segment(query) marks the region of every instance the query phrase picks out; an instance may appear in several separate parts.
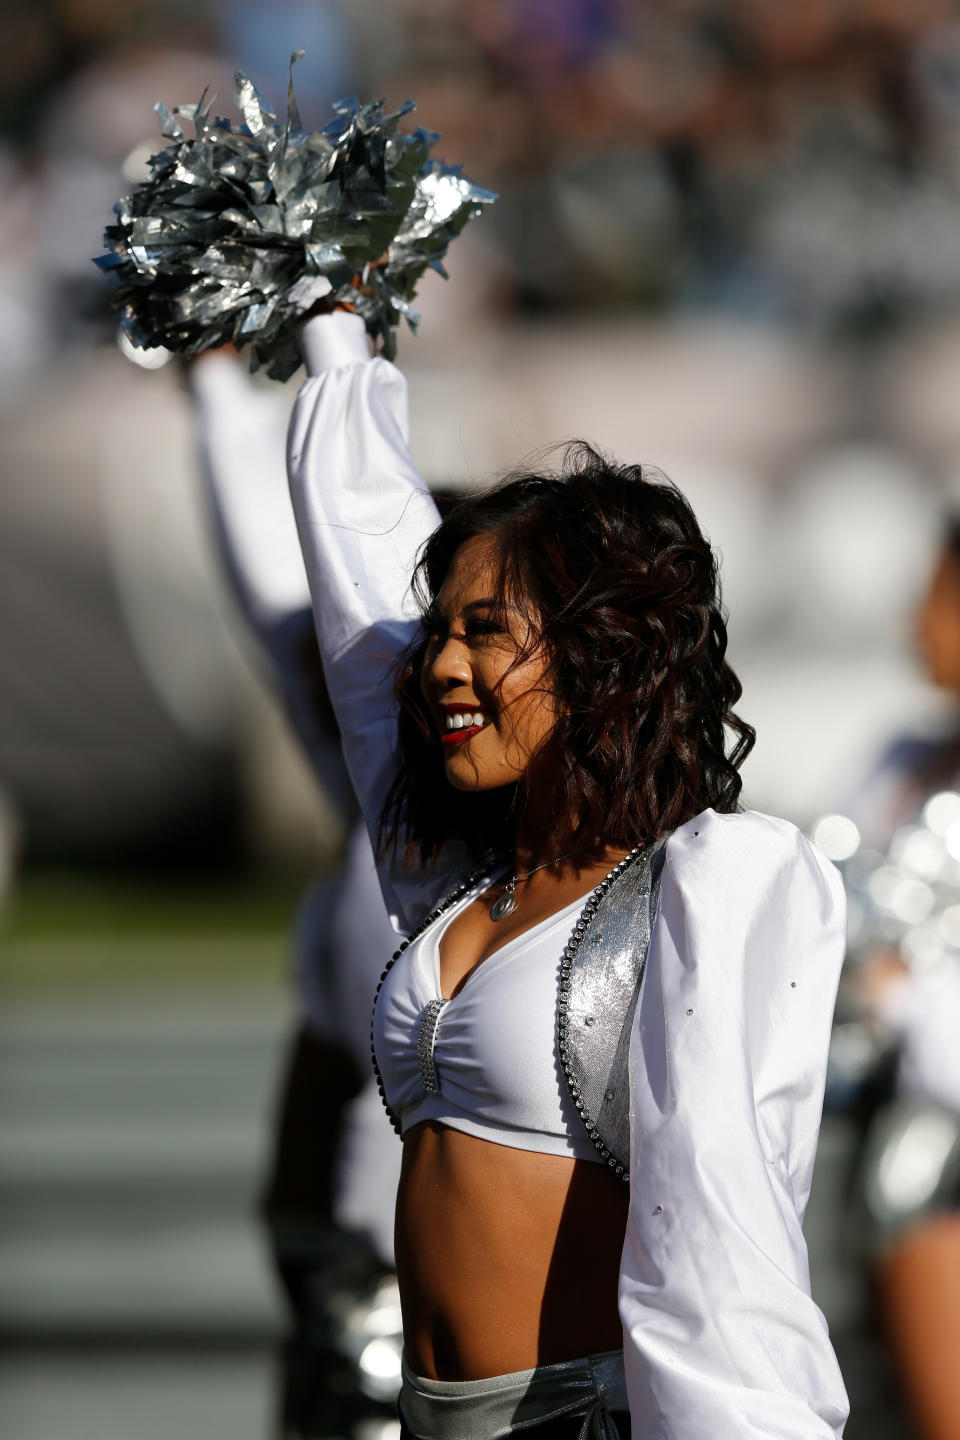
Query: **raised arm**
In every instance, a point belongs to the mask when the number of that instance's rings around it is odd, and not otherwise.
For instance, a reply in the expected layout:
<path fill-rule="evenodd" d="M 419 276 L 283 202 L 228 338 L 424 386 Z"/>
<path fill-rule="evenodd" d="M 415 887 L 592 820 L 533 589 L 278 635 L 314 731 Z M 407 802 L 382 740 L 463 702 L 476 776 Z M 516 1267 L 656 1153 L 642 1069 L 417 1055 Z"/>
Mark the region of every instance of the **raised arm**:
<path fill-rule="evenodd" d="M 268 684 L 274 689 L 321 785 L 345 815 L 353 813 L 353 792 L 345 771 L 338 732 L 324 691 L 307 582 L 287 486 L 284 451 L 289 406 L 277 392 L 256 387 L 233 352 L 212 351 L 198 358 L 188 369 L 201 460 L 200 477 L 221 569 L 237 613 L 253 645 Z"/>
<path fill-rule="evenodd" d="M 253 382 L 234 352 L 210 351 L 193 361 L 188 372 L 202 464 L 202 486 L 214 524 L 216 544 L 230 590 L 248 628 L 269 651 L 274 630 L 292 615 L 310 613 L 309 591 L 287 488 L 284 455 L 288 408 L 277 386 L 266 392 Z"/>
<path fill-rule="evenodd" d="M 758 814 L 718 815 L 708 810 L 679 829 L 668 842 L 661 897 L 631 1050 L 632 1134 L 631 1202 L 621 1278 L 621 1307 L 633 1430 L 645 1440 L 836 1440 L 841 1434 L 849 1407 L 824 1318 L 810 1297 L 806 1248 L 801 1229 L 818 1135 L 831 1019 L 844 942 L 844 903 L 840 878 L 791 825 Z"/>
<path fill-rule="evenodd" d="M 408 592 L 417 553 L 438 522 L 437 510 L 410 456 L 406 382 L 398 370 L 383 359 L 370 359 L 363 320 L 347 312 L 310 319 L 303 329 L 303 345 L 308 374 L 293 410 L 288 437 L 288 472 L 295 516 L 308 578 L 324 672 L 340 729 L 347 763 L 363 814 L 373 834 L 395 769 L 396 708 L 392 693 L 392 671 L 397 657 L 416 632 L 416 615 Z M 427 880 L 383 874 L 388 909 L 400 929 L 409 928 L 443 883 L 443 877 Z"/>

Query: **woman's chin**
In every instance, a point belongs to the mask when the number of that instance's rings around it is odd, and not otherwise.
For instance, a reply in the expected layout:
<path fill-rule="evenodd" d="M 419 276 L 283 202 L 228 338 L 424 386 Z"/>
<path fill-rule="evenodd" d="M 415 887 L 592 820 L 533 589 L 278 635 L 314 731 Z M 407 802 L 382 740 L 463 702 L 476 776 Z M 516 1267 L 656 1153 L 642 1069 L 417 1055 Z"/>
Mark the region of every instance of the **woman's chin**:
<path fill-rule="evenodd" d="M 464 752 L 455 752 L 444 756 L 445 777 L 451 786 L 461 792 L 483 792 L 498 789 L 515 782 L 518 777 L 513 771 L 501 775 L 498 769 L 494 774 L 488 769 L 478 765 L 474 759 Z"/>
<path fill-rule="evenodd" d="M 457 756 L 450 756 L 445 759 L 445 773 L 448 783 L 457 790 L 466 792 L 481 791 L 490 787 L 485 784 L 481 773 L 463 757 Z"/>

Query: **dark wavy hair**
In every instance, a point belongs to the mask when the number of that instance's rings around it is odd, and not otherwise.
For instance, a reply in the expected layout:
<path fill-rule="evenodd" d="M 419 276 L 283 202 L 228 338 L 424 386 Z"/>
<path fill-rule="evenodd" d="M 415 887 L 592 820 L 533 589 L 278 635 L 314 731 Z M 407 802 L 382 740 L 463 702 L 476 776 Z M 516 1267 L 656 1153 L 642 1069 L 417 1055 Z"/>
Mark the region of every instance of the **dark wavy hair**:
<path fill-rule="evenodd" d="M 422 616 L 421 632 L 397 667 L 399 769 L 381 820 L 381 843 L 428 864 L 448 840 L 461 840 L 475 857 L 509 844 L 518 815 L 532 812 L 556 853 L 629 847 L 661 837 L 708 806 L 727 813 L 737 809 L 742 782 L 737 770 L 754 744 L 755 732 L 732 711 L 742 688 L 725 658 L 727 639 L 715 556 L 685 498 L 658 472 L 612 462 L 584 441 L 567 446 L 557 473 L 516 473 L 487 491 L 459 500 L 423 547 L 414 574 L 414 591 Z M 522 612 L 529 633 L 512 666 L 543 647 L 548 662 L 546 683 L 559 717 L 524 776 L 515 784 L 484 792 L 455 791 L 444 779 L 442 748 L 419 684 L 434 603 L 458 548 L 476 535 L 493 539 L 499 595 Z"/>

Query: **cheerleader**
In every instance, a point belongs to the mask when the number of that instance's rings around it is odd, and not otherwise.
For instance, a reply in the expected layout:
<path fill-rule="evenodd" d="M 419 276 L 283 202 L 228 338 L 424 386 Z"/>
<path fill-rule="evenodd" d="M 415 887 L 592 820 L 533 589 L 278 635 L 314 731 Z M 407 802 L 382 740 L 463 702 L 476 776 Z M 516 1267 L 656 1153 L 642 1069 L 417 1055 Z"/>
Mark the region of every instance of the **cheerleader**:
<path fill-rule="evenodd" d="M 362 320 L 342 310 L 308 320 L 302 335 L 308 373 L 291 420 L 287 466 L 326 676 L 359 804 L 380 846 L 386 904 L 402 941 L 386 970 L 373 1015 L 373 1057 L 388 1110 L 404 1141 L 395 1245 L 404 1321 L 403 1434 L 423 1440 L 481 1440 L 515 1433 L 648 1440 L 810 1440 L 841 1435 L 848 1404 L 824 1320 L 810 1296 L 802 1223 L 816 1149 L 831 1015 L 843 948 L 843 893 L 837 874 L 789 823 L 738 809 L 738 772 L 753 735 L 732 711 L 741 689 L 727 664 L 714 558 L 687 504 L 672 486 L 581 447 L 557 474 L 521 475 L 464 502 L 441 523 L 410 457 L 404 379 L 386 360 L 370 359 Z"/>

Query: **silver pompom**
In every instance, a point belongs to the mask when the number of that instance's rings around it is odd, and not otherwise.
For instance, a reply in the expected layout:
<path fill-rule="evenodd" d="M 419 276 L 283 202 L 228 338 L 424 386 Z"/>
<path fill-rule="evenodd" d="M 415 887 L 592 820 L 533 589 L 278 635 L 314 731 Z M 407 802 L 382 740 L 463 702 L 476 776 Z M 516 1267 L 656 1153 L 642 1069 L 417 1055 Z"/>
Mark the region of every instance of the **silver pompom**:
<path fill-rule="evenodd" d="M 118 278 L 117 303 L 124 332 L 134 346 L 194 354 L 228 343 L 253 346 L 252 369 L 265 364 L 271 377 L 285 381 L 300 364 L 295 324 L 317 301 L 348 302 L 362 315 L 379 351 L 391 359 L 396 351 L 395 329 L 402 316 L 414 330 L 419 318 L 411 304 L 418 281 L 428 266 L 442 274 L 445 250 L 468 220 L 497 198 L 430 154 L 438 136 L 422 129 L 400 134 L 399 121 L 414 108 L 412 101 L 387 114 L 382 102 L 341 101 L 334 105 L 334 118 L 319 132 L 303 131 L 293 90 L 292 67 L 303 51 L 292 56 L 287 122 L 283 126 L 252 82 L 238 72 L 235 93 L 244 124 L 212 116 L 205 94 L 198 104 L 171 109 L 156 105 L 163 135 L 172 143 L 150 159 L 150 177 L 114 207 L 118 219 L 105 230 L 106 253 L 94 262 Z M 184 136 L 183 121 L 193 125 L 193 137 Z"/>

